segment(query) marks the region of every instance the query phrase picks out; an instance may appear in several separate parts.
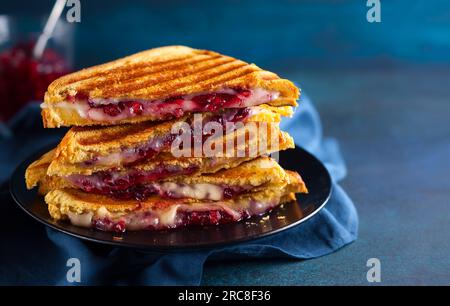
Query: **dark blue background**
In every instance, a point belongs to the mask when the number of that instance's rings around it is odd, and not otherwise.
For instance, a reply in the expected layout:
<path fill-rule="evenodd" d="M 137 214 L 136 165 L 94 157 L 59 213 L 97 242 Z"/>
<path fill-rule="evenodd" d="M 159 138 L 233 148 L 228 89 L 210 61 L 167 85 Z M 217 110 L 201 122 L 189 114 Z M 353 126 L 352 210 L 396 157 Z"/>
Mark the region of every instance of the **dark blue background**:
<path fill-rule="evenodd" d="M 286 1 L 82 1 L 81 23 L 75 25 L 75 66 L 79 68 L 99 63 L 144 49 L 169 44 L 182 44 L 219 51 L 257 64 L 298 82 L 318 106 L 324 125 L 325 134 L 339 138 L 350 172 L 343 185 L 356 203 L 360 216 L 360 233 L 357 242 L 334 254 L 305 262 L 280 260 L 216 263 L 206 266 L 204 284 L 366 284 L 366 260 L 372 257 L 380 258 L 382 265 L 382 284 L 450 284 L 450 87 L 450 5 L 448 1 L 382 1 L 382 22 L 370 24 L 366 20 L 366 1 Z M 0 13 L 45 14 L 51 6 L 51 1 L 18 1 L 1 2 Z"/>
<path fill-rule="evenodd" d="M 268 1 L 264 0 L 196 1 L 171 0 L 161 1 L 81 0 L 81 23 L 76 25 L 76 67 L 82 67 L 118 57 L 144 49 L 163 45 L 184 44 L 200 48 L 212 49 L 269 67 L 295 64 L 295 68 L 314 66 L 326 67 L 333 66 L 345 67 L 351 64 L 393 64 L 430 63 L 437 64 L 450 62 L 450 13 L 448 1 L 442 0 L 431 1 L 421 0 L 412 1 L 398 0 L 382 1 L 382 22 L 371 24 L 366 21 L 366 0 L 307 0 L 302 1 L 288 0 Z M 48 0 L 31 1 L 2 1 L 0 13 L 47 15 L 53 1 Z"/>

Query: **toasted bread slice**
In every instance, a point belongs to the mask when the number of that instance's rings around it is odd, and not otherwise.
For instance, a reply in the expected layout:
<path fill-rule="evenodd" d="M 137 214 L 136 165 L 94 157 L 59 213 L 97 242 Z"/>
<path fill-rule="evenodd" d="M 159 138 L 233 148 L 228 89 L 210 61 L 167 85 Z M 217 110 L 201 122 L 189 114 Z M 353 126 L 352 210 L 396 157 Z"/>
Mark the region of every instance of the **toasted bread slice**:
<path fill-rule="evenodd" d="M 217 201 L 210 201 L 190 199 L 164 199 L 157 196 L 150 197 L 144 201 L 129 200 L 120 202 L 109 197 L 87 193 L 72 189 L 57 189 L 48 193 L 45 198 L 51 216 L 57 220 L 68 220 L 76 226 L 89 227 L 107 231 L 144 230 L 172 228 L 188 225 L 205 225 L 218 224 L 238 221 L 255 215 L 259 215 L 283 203 L 295 200 L 295 193 L 306 191 L 304 184 L 296 173 L 288 172 L 285 182 L 278 184 L 272 184 L 261 190 L 240 195 L 232 199 Z"/>
<path fill-rule="evenodd" d="M 55 148 L 30 165 L 26 170 L 25 176 L 27 188 L 31 189 L 37 185 L 41 194 L 45 194 L 51 189 L 78 186 L 78 181 L 87 180 L 89 181 L 101 179 L 104 175 L 111 174 L 119 180 L 128 177 L 130 172 L 134 173 L 139 172 L 154 174 L 160 173 L 166 169 L 173 169 L 174 172 L 161 178 L 153 179 L 149 179 L 148 182 L 160 180 L 168 180 L 172 178 L 185 178 L 210 173 L 214 173 L 220 170 L 235 167 L 254 158 L 248 157 L 222 158 L 175 158 L 169 154 L 161 154 L 159 159 L 154 161 L 130 167 L 125 168 L 119 171 L 115 170 L 104 170 L 92 171 L 92 169 L 86 169 L 71 165 L 67 165 L 58 173 L 48 174 L 48 170 L 52 162 L 46 162 L 47 157 L 55 154 Z M 43 171 L 43 167 L 47 167 L 47 172 Z"/>
<path fill-rule="evenodd" d="M 205 200 L 212 200 L 216 201 L 234 197 L 240 194 L 252 191 L 263 189 L 268 185 L 282 184 L 286 179 L 287 174 L 274 160 L 268 157 L 259 157 L 259 158 L 243 163 L 236 167 L 222 170 L 211 174 L 207 174 L 192 176 L 171 177 L 158 181 L 143 183 L 137 183 L 131 186 L 126 186 L 122 185 L 116 188 L 95 188 L 91 187 L 86 190 L 86 181 L 84 185 L 77 184 L 78 181 L 69 180 L 59 177 L 47 177 L 41 180 L 40 190 L 45 192 L 44 194 L 53 189 L 71 188 L 80 189 L 93 193 L 109 195 L 121 200 L 130 198 L 143 199 L 154 194 L 170 198 L 191 198 Z"/>
<path fill-rule="evenodd" d="M 25 173 L 25 179 L 26 185 L 28 189 L 32 189 L 33 187 L 38 186 L 40 194 L 45 194 L 49 192 L 51 188 L 51 184 L 49 180 L 50 179 L 47 175 L 47 171 L 49 166 L 53 159 L 55 151 L 54 149 L 45 154 L 28 166 Z"/>
<path fill-rule="evenodd" d="M 63 162 L 56 154 L 56 149 L 51 151 L 29 166 L 26 172 L 26 179 L 27 187 L 31 188 L 38 184 L 44 190 L 67 187 L 77 187 L 88 191 L 105 188 L 105 190 L 116 189 L 117 182 L 121 182 L 120 188 L 124 189 L 133 186 L 137 180 L 141 183 L 149 183 L 153 181 L 166 180 L 177 177 L 184 178 L 210 173 L 214 173 L 222 169 L 229 169 L 237 166 L 242 163 L 253 159 L 259 156 L 294 147 L 293 139 L 286 133 L 279 131 L 278 142 L 275 146 L 268 140 L 268 146 L 262 151 L 254 151 L 247 148 L 256 148 L 258 143 L 248 142 L 248 146 L 243 155 L 238 155 L 239 151 L 232 157 L 225 156 L 221 157 L 175 157 L 170 153 L 160 153 L 157 158 L 130 167 L 117 167 L 113 169 L 107 167 L 79 165 Z M 47 171 L 43 171 L 43 167 L 47 167 Z M 255 141 L 261 141 L 260 137 Z"/>
<path fill-rule="evenodd" d="M 194 49 L 182 46 L 169 46 L 144 51 L 115 61 L 85 69 L 62 77 L 51 83 L 45 95 L 42 114 L 45 127 L 100 125 L 108 125 L 155 120 L 166 120 L 171 117 L 179 117 L 188 112 L 201 112 L 213 109 L 253 106 L 265 103 L 274 106 L 295 106 L 299 95 L 299 90 L 292 82 L 279 78 L 276 74 L 263 70 L 255 65 L 210 51 Z M 214 94 L 208 99 L 203 99 L 205 94 Z"/>
<path fill-rule="evenodd" d="M 152 158 L 157 158 L 158 152 L 170 152 L 175 136 L 172 131 L 176 126 L 185 123 L 193 126 L 192 122 L 196 116 L 186 116 L 182 118 L 164 122 L 146 122 L 107 127 L 74 127 L 69 130 L 58 146 L 50 174 L 55 166 L 57 172 L 66 164 L 79 164 L 103 167 L 118 167 L 135 163 Z M 275 133 L 279 133 L 277 123 L 280 119 L 280 114 L 286 115 L 290 114 L 290 109 L 275 108 L 268 106 L 259 106 L 247 111 L 243 121 L 237 121 L 242 124 L 250 125 L 254 122 L 258 127 L 265 123 L 268 129 L 273 128 Z M 205 122 L 222 122 L 223 134 L 227 132 L 226 126 L 227 122 L 221 118 L 230 118 L 230 112 L 225 112 L 219 116 L 210 114 L 198 115 Z M 204 122 L 202 128 L 207 127 Z"/>
<path fill-rule="evenodd" d="M 243 157 L 243 161 L 251 159 L 256 157 L 295 147 L 292 137 L 287 133 L 280 130 L 277 124 L 253 123 L 253 122 L 223 136 L 196 144 L 193 140 L 181 149 L 176 144 L 183 139 L 174 137 L 173 142 L 165 145 L 158 144 L 161 138 L 165 144 L 166 135 L 173 136 L 165 133 L 169 131 L 164 122 L 164 127 L 155 132 L 153 128 L 135 130 L 135 125 L 107 128 L 96 133 L 90 130 L 80 132 L 69 131 L 58 146 L 48 170 L 48 175 L 65 176 L 73 174 L 80 174 L 89 175 L 95 172 L 108 170 L 112 168 L 122 170 L 132 166 L 142 170 L 151 169 L 163 162 L 174 166 L 187 167 L 191 165 L 201 166 L 204 170 L 212 167 L 213 161 L 226 163 L 228 158 Z M 150 146 L 151 154 L 147 154 L 148 143 L 156 143 L 158 146 Z M 221 144 L 221 148 L 212 144 Z M 145 153 L 141 155 L 141 149 Z"/>

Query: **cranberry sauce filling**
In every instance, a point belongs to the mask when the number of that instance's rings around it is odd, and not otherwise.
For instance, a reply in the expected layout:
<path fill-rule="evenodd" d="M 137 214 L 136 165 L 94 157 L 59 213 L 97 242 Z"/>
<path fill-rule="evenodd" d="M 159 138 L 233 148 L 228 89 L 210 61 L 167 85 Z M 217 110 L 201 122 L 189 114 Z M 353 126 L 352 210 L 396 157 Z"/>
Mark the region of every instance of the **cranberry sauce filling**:
<path fill-rule="evenodd" d="M 179 213 L 179 217 L 181 220 L 181 226 L 195 225 L 199 226 L 208 225 L 216 225 L 229 223 L 234 221 L 238 221 L 230 214 L 223 210 L 210 210 L 208 211 L 186 211 Z"/>
<path fill-rule="evenodd" d="M 123 148 L 119 154 L 115 153 L 104 156 L 97 156 L 89 160 L 83 162 L 82 165 L 86 166 L 99 165 L 110 165 L 114 166 L 121 165 L 127 166 L 138 163 L 153 157 L 162 151 L 168 150 L 171 146 L 173 142 L 178 136 L 174 134 L 167 134 L 158 136 L 151 138 L 148 142 L 138 146 L 129 148 Z M 225 123 L 230 122 L 234 123 L 243 121 L 250 115 L 250 108 L 237 108 L 235 109 L 228 109 L 218 113 L 203 117 L 202 125 L 211 122 L 216 122 L 220 124 L 225 128 Z M 205 134 L 202 140 L 204 142 L 210 135 Z M 192 130 L 193 128 L 193 122 L 189 122 Z M 193 130 L 190 132 L 193 136 Z"/>
<path fill-rule="evenodd" d="M 111 219 L 105 218 L 99 218 L 97 219 L 93 219 L 92 222 L 92 227 L 99 230 L 104 231 L 122 233 L 126 231 L 126 224 L 124 220 L 112 221 Z"/>
<path fill-rule="evenodd" d="M 123 233 L 127 230 L 156 230 L 186 226 L 194 226 L 217 225 L 238 221 L 241 219 L 247 219 L 248 217 L 237 219 L 233 216 L 225 211 L 215 209 L 217 210 L 201 211 L 184 211 L 177 213 L 176 218 L 177 222 L 173 225 L 160 225 L 157 217 L 150 213 L 144 213 L 140 216 L 134 216 L 117 220 L 113 220 L 108 218 L 93 218 L 91 227 L 102 231 Z M 130 221 L 124 221 L 127 219 Z"/>
<path fill-rule="evenodd" d="M 135 101 L 118 102 L 117 104 L 96 105 L 95 103 L 88 100 L 88 104 L 91 109 L 101 109 L 104 113 L 105 114 L 110 117 L 115 117 L 122 113 L 122 112 L 126 111 L 128 112 L 130 116 L 141 115 L 142 115 L 143 111 L 144 111 L 144 107 L 143 103 Z"/>
<path fill-rule="evenodd" d="M 116 199 L 123 200 L 127 200 L 134 199 L 139 201 L 143 201 L 150 196 L 154 195 L 158 195 L 163 198 L 175 199 L 184 198 L 193 198 L 203 200 L 218 200 L 229 199 L 246 192 L 250 190 L 253 186 L 219 186 L 215 185 L 211 186 L 211 190 L 206 189 L 203 193 L 199 193 L 197 190 L 203 187 L 198 187 L 198 185 L 191 185 L 171 183 L 173 184 L 172 188 L 168 188 L 165 183 L 152 183 L 148 184 L 138 184 L 125 189 L 102 188 L 101 190 L 95 189 L 91 192 L 110 196 Z M 180 192 L 180 190 L 186 190 L 187 188 L 188 192 Z"/>
<path fill-rule="evenodd" d="M 199 168 L 196 166 L 192 166 L 185 168 L 174 166 L 160 165 L 153 170 L 147 171 L 132 169 L 123 174 L 113 169 L 111 170 L 97 172 L 91 175 L 84 175 L 76 174 L 68 176 L 67 179 L 75 186 L 87 192 L 90 192 L 102 194 L 110 194 L 115 192 L 120 197 L 120 193 L 134 186 L 145 183 L 159 180 L 174 175 L 186 175 L 194 172 Z"/>
<path fill-rule="evenodd" d="M 210 122 L 216 122 L 225 127 L 227 122 L 235 123 L 237 122 L 241 122 L 248 118 L 250 114 L 250 110 L 249 106 L 244 108 L 234 108 L 223 110 L 222 112 L 211 114 L 202 118 L 202 125 L 204 125 Z M 190 122 L 191 126 L 193 126 L 193 122 Z"/>
<path fill-rule="evenodd" d="M 142 100 L 95 99 L 88 98 L 88 94 L 82 93 L 66 98 L 69 103 L 77 103 L 81 105 L 83 110 L 82 116 L 97 121 L 116 121 L 143 115 L 148 116 L 153 116 L 160 120 L 167 120 L 173 118 L 178 118 L 189 112 L 216 112 L 222 109 L 231 108 L 241 108 L 253 106 L 269 102 L 278 98 L 279 94 L 276 92 L 268 91 L 260 88 L 250 89 L 233 89 L 229 88 L 217 92 L 173 97 L 163 100 L 148 101 Z"/>
<path fill-rule="evenodd" d="M 146 211 L 136 210 L 121 216 L 115 216 L 111 214 L 101 215 L 95 215 L 91 217 L 90 226 L 98 230 L 107 231 L 123 232 L 127 230 L 157 230 L 187 226 L 193 226 L 216 225 L 244 220 L 254 216 L 261 215 L 269 212 L 280 203 L 278 201 L 273 201 L 252 202 L 245 208 L 237 209 L 233 209 L 225 204 L 217 204 L 205 203 L 195 208 L 191 208 L 190 205 L 182 204 L 174 204 L 165 211 L 152 210 Z"/>

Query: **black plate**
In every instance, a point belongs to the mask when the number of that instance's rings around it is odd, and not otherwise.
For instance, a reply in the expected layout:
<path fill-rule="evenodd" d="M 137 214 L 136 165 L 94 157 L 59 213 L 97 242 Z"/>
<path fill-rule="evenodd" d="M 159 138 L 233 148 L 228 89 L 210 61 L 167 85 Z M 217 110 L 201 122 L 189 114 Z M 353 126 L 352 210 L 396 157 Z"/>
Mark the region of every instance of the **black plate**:
<path fill-rule="evenodd" d="M 34 154 L 20 165 L 12 175 L 10 189 L 13 198 L 24 211 L 38 221 L 61 232 L 86 240 L 112 245 L 160 250 L 166 250 L 188 249 L 221 245 L 246 241 L 259 238 L 280 232 L 302 223 L 318 212 L 327 202 L 331 193 L 331 179 L 328 172 L 321 162 L 308 152 L 296 146 L 296 149 L 279 152 L 279 162 L 286 169 L 298 171 L 302 176 L 309 190 L 307 195 L 297 194 L 297 201 L 293 201 L 275 209 L 267 216 L 254 217 L 246 221 L 216 226 L 196 226 L 171 230 L 130 232 L 118 235 L 118 234 L 77 227 L 63 221 L 56 222 L 49 216 L 43 197 L 38 195 L 36 190 L 27 190 L 24 181 L 25 168 L 50 148 L 47 148 Z"/>

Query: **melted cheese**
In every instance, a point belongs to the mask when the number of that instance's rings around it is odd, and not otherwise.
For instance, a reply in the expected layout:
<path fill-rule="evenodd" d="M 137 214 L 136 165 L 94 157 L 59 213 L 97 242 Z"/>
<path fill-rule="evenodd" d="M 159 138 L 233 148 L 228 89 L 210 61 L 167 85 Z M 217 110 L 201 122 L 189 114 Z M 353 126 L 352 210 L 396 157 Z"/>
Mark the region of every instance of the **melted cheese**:
<path fill-rule="evenodd" d="M 99 208 L 96 213 L 96 217 L 104 219 L 103 218 L 109 217 L 109 211 L 103 206 Z"/>
<path fill-rule="evenodd" d="M 131 163 L 135 161 L 140 158 L 137 148 L 131 147 L 119 152 L 114 152 L 107 155 L 102 156 L 98 156 L 94 163 L 100 165 L 113 166 L 117 165 L 121 165 L 125 163 Z M 164 142 L 166 135 L 161 135 L 154 138 L 148 141 L 148 143 L 144 146 L 142 146 L 142 149 L 150 149 L 155 152 L 159 152 L 163 147 Z"/>
<path fill-rule="evenodd" d="M 93 212 L 89 212 L 81 214 L 77 214 L 70 211 L 67 214 L 71 223 L 76 226 L 85 227 L 91 227 L 92 225 L 92 219 L 94 215 L 94 213 Z"/>
<path fill-rule="evenodd" d="M 108 166 L 119 165 L 122 163 L 125 154 L 122 152 L 115 152 L 108 155 L 102 156 L 97 157 L 97 159 L 94 163 L 96 164 Z"/>
<path fill-rule="evenodd" d="M 176 198 L 190 198 L 206 200 L 210 200 L 217 201 L 223 199 L 223 188 L 217 185 L 206 183 L 194 184 L 190 185 L 173 183 L 174 182 L 166 182 L 159 185 L 161 191 L 168 193 L 172 195 Z"/>
<path fill-rule="evenodd" d="M 80 117 L 84 118 L 88 118 L 95 121 L 116 121 L 136 116 L 135 115 L 125 110 L 116 116 L 112 117 L 106 114 L 102 108 L 91 108 L 85 99 L 80 101 L 70 102 L 64 101 L 50 105 L 45 103 L 41 103 L 41 108 L 55 107 L 65 109 L 71 109 L 76 110 Z M 181 104 L 167 104 L 164 100 L 148 101 L 136 99 L 136 101 L 142 103 L 144 107 L 143 115 L 154 115 L 158 116 L 171 115 L 180 111 L 187 112 L 198 111 L 198 104 L 191 100 L 194 97 L 202 94 L 201 93 L 183 96 L 184 102 Z M 240 108 L 249 107 L 266 103 L 278 99 L 280 94 L 275 91 L 270 91 L 260 88 L 253 88 L 251 91 L 251 95 L 247 97 L 241 97 L 242 100 L 238 103 L 227 105 L 227 108 Z M 90 99 L 90 102 L 98 106 L 110 104 L 116 104 L 122 101 L 123 99 L 110 98 L 106 99 L 97 98 L 95 99 Z M 235 94 L 236 92 L 232 89 L 225 89 L 217 92 L 218 93 L 224 93 Z"/>
<path fill-rule="evenodd" d="M 85 118 L 88 116 L 89 106 L 87 103 L 75 103 L 67 102 L 63 101 L 65 102 L 61 102 L 54 104 L 56 105 L 50 105 L 46 103 L 39 104 L 42 109 L 55 107 L 65 109 L 75 110 L 78 114 L 80 117 Z"/>
<path fill-rule="evenodd" d="M 180 205 L 172 205 L 167 209 L 159 213 L 159 225 L 160 225 L 164 227 L 173 227 L 175 224 L 175 220 L 176 214 L 177 216 L 178 209 Z"/>
<path fill-rule="evenodd" d="M 132 211 L 127 213 L 113 213 L 109 211 L 104 207 L 99 208 L 95 215 L 91 212 L 79 214 L 68 212 L 68 217 L 73 225 L 85 227 L 93 227 L 93 221 L 100 219 L 108 219 L 112 225 L 117 221 L 125 222 L 127 230 L 159 229 L 174 228 L 183 224 L 183 220 L 179 216 L 185 212 L 196 212 L 220 210 L 224 211 L 236 221 L 240 220 L 245 216 L 253 216 L 262 214 L 279 203 L 279 198 L 275 198 L 257 201 L 243 199 L 236 202 L 204 202 L 188 204 L 181 201 L 177 204 L 175 203 L 167 208 L 161 209 L 153 209 Z M 113 227 L 103 229 L 106 230 L 113 230 Z"/>

